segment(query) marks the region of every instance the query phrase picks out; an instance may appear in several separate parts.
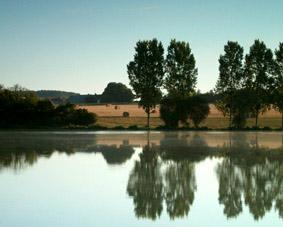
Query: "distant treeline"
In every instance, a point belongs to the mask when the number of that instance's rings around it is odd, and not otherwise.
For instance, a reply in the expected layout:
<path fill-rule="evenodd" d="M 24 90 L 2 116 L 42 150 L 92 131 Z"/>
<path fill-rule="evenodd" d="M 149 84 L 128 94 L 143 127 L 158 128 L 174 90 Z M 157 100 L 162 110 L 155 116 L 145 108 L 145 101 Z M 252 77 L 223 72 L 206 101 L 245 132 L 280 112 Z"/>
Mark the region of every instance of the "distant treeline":
<path fill-rule="evenodd" d="M 90 113 L 84 109 L 75 109 L 75 106 L 72 104 L 68 104 L 60 105 L 56 107 L 47 99 L 39 99 L 34 92 L 24 89 L 18 86 L 13 87 L 8 89 L 1 86 L 0 89 L 0 128 L 27 128 L 50 127 L 58 127 L 77 126 L 81 126 L 93 124 L 96 122 L 96 114 Z"/>
<path fill-rule="evenodd" d="M 78 93 L 61 91 L 51 90 L 44 90 L 36 91 L 36 95 L 40 98 L 44 99 L 48 99 L 52 101 L 54 104 L 73 103 L 71 104 L 90 103 L 129 103 L 133 101 L 134 100 L 134 96 L 131 90 L 132 89 L 127 88 L 124 84 L 120 83 L 110 82 L 104 90 L 102 94 L 90 94 L 82 95 Z"/>
<path fill-rule="evenodd" d="M 209 110 L 208 103 L 216 103 L 216 107 L 222 112 L 224 116 L 229 116 L 231 128 L 241 128 L 245 127 L 247 118 L 251 117 L 255 118 L 255 127 L 258 127 L 258 116 L 270 108 L 276 108 L 282 115 L 282 129 L 283 127 L 283 43 L 279 43 L 279 48 L 275 50 L 274 54 L 262 41 L 256 40 L 244 58 L 244 49 L 236 42 L 228 41 L 224 48 L 224 55 L 220 55 L 219 62 L 219 77 L 214 92 L 210 92 L 202 95 L 196 92 L 196 87 L 198 71 L 196 67 L 196 62 L 188 42 L 172 40 L 167 49 L 167 54 L 164 58 L 164 50 L 163 45 L 157 39 L 139 41 L 136 44 L 134 58 L 127 66 L 130 83 L 139 101 L 139 105 L 143 107 L 148 116 L 148 128 L 150 115 L 155 106 L 160 103 L 160 114 L 167 127 L 175 128 L 178 127 L 179 123 L 188 124 L 188 120 L 192 120 L 196 127 L 208 116 Z M 168 92 L 163 94 L 164 89 Z"/>
<path fill-rule="evenodd" d="M 47 99 L 58 98 L 67 99 L 71 96 L 77 95 L 81 95 L 79 93 L 71 92 L 56 90 L 37 90 L 39 91 L 35 91 L 35 94 L 40 98 Z"/>

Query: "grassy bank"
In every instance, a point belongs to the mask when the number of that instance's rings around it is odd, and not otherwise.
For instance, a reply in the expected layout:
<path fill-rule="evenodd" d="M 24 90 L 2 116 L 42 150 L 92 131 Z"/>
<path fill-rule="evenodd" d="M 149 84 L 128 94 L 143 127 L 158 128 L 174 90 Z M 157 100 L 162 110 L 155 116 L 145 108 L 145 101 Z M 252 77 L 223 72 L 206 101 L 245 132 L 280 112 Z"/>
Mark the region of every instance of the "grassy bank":
<path fill-rule="evenodd" d="M 121 117 L 98 117 L 98 119 L 97 124 L 101 126 L 109 128 L 113 128 L 121 126 L 125 128 L 135 125 L 143 129 L 146 125 L 146 117 L 131 117 L 127 118 Z M 207 118 L 201 125 L 201 127 L 206 127 L 210 129 L 223 129 L 228 128 L 229 124 L 229 122 L 228 118 L 221 117 L 219 118 Z M 281 118 L 279 117 L 261 117 L 259 120 L 259 127 L 261 128 L 268 127 L 272 129 L 277 129 L 281 127 Z M 155 128 L 159 126 L 164 126 L 164 124 L 162 120 L 158 117 L 152 117 L 150 121 L 151 127 L 151 128 Z M 247 127 L 252 128 L 250 127 L 254 127 L 255 119 L 248 119 L 247 123 Z M 190 126 L 193 127 L 192 123 L 190 123 Z"/>

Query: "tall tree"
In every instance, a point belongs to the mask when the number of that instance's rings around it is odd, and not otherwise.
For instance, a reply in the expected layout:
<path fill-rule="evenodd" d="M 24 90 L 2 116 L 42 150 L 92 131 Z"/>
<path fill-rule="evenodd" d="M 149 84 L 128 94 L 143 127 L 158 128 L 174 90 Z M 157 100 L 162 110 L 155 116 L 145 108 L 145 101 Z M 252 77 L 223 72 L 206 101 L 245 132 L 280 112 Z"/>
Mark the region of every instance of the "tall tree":
<path fill-rule="evenodd" d="M 254 115 L 256 120 L 255 125 L 257 128 L 258 124 L 258 117 L 260 113 L 266 111 L 269 103 L 268 96 L 269 98 L 269 93 L 272 89 L 271 85 L 274 66 L 273 55 L 271 50 L 267 48 L 263 41 L 255 40 L 254 44 L 250 48 L 250 52 L 246 55 L 245 60 L 245 74 L 247 78 L 246 85 L 245 83 L 246 88 L 251 90 L 254 98 L 252 107 L 252 111 Z"/>
<path fill-rule="evenodd" d="M 228 41 L 224 48 L 224 55 L 220 55 L 219 62 L 219 77 L 216 86 L 216 92 L 222 97 L 218 103 L 217 107 L 224 115 L 229 114 L 229 125 L 231 128 L 234 102 L 234 96 L 237 90 L 242 89 L 243 79 L 243 48 L 237 43 L 239 42 Z"/>
<path fill-rule="evenodd" d="M 169 94 L 180 96 L 187 96 L 195 91 L 195 88 L 197 80 L 197 75 L 198 71 L 196 67 L 196 62 L 194 56 L 188 43 L 174 40 L 173 38 L 170 43 L 166 59 L 166 70 L 165 68 L 166 73 L 165 86 Z"/>
<path fill-rule="evenodd" d="M 283 43 L 280 43 L 279 46 L 280 47 L 276 50 L 275 51 L 275 74 L 276 75 L 274 79 L 275 81 L 274 85 L 275 83 L 274 98 L 274 102 L 275 106 L 279 111 L 281 113 L 282 117 L 281 127 L 283 128 Z"/>
<path fill-rule="evenodd" d="M 132 86 L 137 98 L 140 98 L 139 105 L 143 107 L 143 108 L 147 114 L 147 126 L 149 129 L 149 124 L 150 114 L 153 108 L 159 103 L 161 96 L 161 87 L 163 82 L 164 72 L 163 68 L 164 64 L 164 49 L 162 43 L 157 41 L 156 38 L 152 40 L 138 41 L 135 48 L 136 52 L 134 56 L 134 60 L 130 62 L 127 66 L 130 83 L 131 87 Z"/>
<path fill-rule="evenodd" d="M 197 103 L 191 101 L 192 98 L 196 93 L 195 89 L 197 81 L 197 77 L 198 71 L 196 67 L 196 62 L 194 56 L 188 43 L 181 41 L 177 41 L 173 39 L 168 47 L 168 52 L 166 58 L 165 70 L 166 74 L 165 83 L 165 87 L 168 92 L 167 96 L 163 98 L 160 109 L 161 117 L 164 121 L 166 126 L 175 128 L 178 127 L 179 121 L 183 123 L 183 124 L 187 124 L 187 121 L 190 115 L 196 117 L 197 113 L 194 115 L 190 112 L 199 110 L 196 105 L 192 107 L 192 105 Z"/>

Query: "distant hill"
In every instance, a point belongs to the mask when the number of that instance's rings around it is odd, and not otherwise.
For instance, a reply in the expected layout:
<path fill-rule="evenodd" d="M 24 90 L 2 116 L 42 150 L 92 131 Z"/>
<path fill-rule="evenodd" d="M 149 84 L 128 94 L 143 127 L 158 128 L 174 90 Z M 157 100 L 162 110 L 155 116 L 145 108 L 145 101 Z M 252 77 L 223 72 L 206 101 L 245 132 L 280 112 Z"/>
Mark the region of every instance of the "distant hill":
<path fill-rule="evenodd" d="M 50 99 L 57 98 L 67 99 L 72 96 L 79 95 L 80 95 L 79 93 L 71 92 L 62 91 L 56 90 L 37 90 L 39 91 L 35 91 L 36 95 L 40 98 Z"/>
<path fill-rule="evenodd" d="M 69 102 L 73 104 L 92 103 L 100 103 L 101 97 L 103 95 L 96 95 L 98 94 L 90 95 L 92 94 L 88 94 L 86 95 L 73 95 L 68 98 L 68 102 Z"/>

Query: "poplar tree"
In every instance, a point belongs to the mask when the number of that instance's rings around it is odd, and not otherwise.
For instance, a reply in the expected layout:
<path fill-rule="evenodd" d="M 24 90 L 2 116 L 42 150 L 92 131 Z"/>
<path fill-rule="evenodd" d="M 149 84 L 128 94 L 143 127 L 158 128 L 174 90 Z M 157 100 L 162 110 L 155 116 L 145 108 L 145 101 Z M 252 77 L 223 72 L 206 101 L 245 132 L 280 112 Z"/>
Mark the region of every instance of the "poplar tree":
<path fill-rule="evenodd" d="M 147 126 L 149 129 L 149 121 L 151 112 L 156 106 L 160 102 L 161 96 L 161 87 L 163 83 L 164 71 L 164 49 L 162 43 L 157 41 L 157 38 L 152 40 L 137 41 L 136 45 L 135 50 L 134 60 L 130 62 L 127 66 L 130 83 L 136 95 L 136 98 L 139 98 L 139 105 L 143 107 L 147 115 Z"/>
<path fill-rule="evenodd" d="M 237 43 L 239 42 L 228 41 L 224 48 L 224 54 L 220 55 L 219 62 L 219 77 L 216 86 L 215 91 L 219 94 L 221 98 L 216 106 L 224 115 L 229 114 L 229 126 L 232 127 L 232 118 L 236 108 L 235 96 L 237 92 L 242 88 L 244 78 L 243 75 L 243 48 Z"/>
<path fill-rule="evenodd" d="M 254 43 L 250 48 L 249 54 L 246 55 L 245 60 L 245 75 L 247 79 L 246 82 L 245 87 L 251 91 L 252 100 L 251 103 L 252 112 L 255 117 L 255 126 L 258 127 L 258 118 L 259 114 L 265 112 L 270 103 L 269 96 L 270 98 L 270 93 L 272 89 L 272 83 L 274 71 L 274 63 L 272 51 L 266 47 L 265 43 L 256 39 Z"/>

